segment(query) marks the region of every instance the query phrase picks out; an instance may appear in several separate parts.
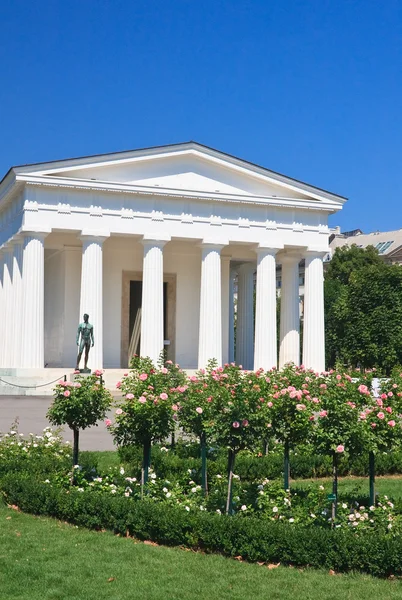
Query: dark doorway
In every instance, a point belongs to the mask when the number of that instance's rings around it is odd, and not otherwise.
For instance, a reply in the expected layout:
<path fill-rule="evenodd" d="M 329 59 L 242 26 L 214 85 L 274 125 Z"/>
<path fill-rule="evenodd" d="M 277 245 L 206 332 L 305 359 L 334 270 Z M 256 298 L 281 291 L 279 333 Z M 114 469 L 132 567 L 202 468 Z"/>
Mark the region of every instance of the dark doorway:
<path fill-rule="evenodd" d="M 130 283 L 129 308 L 129 341 L 131 339 L 138 312 L 142 305 L 142 281 L 135 281 L 131 280 Z M 164 339 L 167 340 L 167 288 L 168 282 L 163 282 L 163 296 L 164 330 Z M 135 349 L 135 354 L 139 354 L 140 348 L 140 337 L 138 343 Z"/>

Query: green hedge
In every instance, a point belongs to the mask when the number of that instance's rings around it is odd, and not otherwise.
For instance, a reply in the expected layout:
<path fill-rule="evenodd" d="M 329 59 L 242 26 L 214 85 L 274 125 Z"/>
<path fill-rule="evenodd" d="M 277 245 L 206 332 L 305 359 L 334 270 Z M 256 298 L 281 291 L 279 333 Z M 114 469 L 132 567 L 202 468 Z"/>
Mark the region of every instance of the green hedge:
<path fill-rule="evenodd" d="M 256 457 L 246 453 L 240 453 L 236 459 L 235 471 L 243 481 L 252 481 L 265 478 L 272 479 L 281 478 L 283 473 L 283 454 L 279 451 L 274 451 L 265 456 Z M 201 479 L 201 459 L 193 457 L 194 453 L 190 447 L 190 456 L 185 456 L 179 445 L 175 451 L 161 451 L 160 446 L 155 445 L 152 449 L 152 466 L 159 477 L 173 479 L 193 468 L 196 472 L 193 479 Z M 325 477 L 330 477 L 332 473 L 332 462 L 331 457 L 314 453 L 307 446 L 291 454 L 291 477 L 295 479 Z M 369 462 L 367 453 L 360 456 L 343 456 L 339 462 L 338 475 L 342 476 L 346 475 L 367 476 Z M 393 452 L 385 454 L 379 454 L 376 458 L 376 474 L 381 475 L 402 473 L 402 452 Z M 118 451 L 122 461 L 128 464 L 133 476 L 139 476 L 141 468 L 142 456 L 142 450 L 138 448 L 123 448 Z M 208 470 L 209 476 L 227 473 L 227 456 L 223 450 L 210 452 L 208 463 Z"/>
<path fill-rule="evenodd" d="M 161 544 L 197 548 L 210 552 L 216 552 L 229 556 L 241 556 L 245 560 L 333 569 L 339 573 L 354 570 L 382 577 L 402 575 L 402 538 L 368 533 L 358 535 L 348 530 L 329 530 L 270 522 L 254 517 L 229 517 L 201 512 L 187 512 L 178 507 L 170 507 L 150 501 L 139 501 L 93 492 L 80 492 L 74 489 L 68 492 L 57 487 L 38 482 L 29 475 L 18 475 L 10 473 L 1 480 L 1 488 L 6 502 L 19 506 L 25 512 L 54 517 L 81 526 L 93 529 L 106 529 L 122 535 L 128 534 L 142 540 L 151 540 Z"/>

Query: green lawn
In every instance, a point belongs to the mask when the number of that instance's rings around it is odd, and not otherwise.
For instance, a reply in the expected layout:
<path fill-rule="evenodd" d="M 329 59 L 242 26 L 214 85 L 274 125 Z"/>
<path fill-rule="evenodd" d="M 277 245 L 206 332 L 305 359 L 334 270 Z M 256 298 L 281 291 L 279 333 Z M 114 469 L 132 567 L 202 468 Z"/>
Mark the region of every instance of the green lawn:
<path fill-rule="evenodd" d="M 217 556 L 137 543 L 130 539 L 116 537 L 109 533 L 100 533 L 83 530 L 55 520 L 29 516 L 0 505 L 0 600 L 95 600 L 110 599 L 185 600 L 189 599 L 272 600 L 335 600 L 400 599 L 402 595 L 402 581 L 384 581 L 361 575 L 331 575 L 325 572 L 280 567 L 271 570 L 264 566 L 243 563 Z"/>

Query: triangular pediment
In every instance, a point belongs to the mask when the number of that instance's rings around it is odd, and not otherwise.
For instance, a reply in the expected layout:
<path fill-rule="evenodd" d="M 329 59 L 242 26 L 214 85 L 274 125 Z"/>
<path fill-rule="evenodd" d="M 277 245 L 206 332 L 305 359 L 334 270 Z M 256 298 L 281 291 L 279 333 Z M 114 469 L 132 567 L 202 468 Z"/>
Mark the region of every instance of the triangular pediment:
<path fill-rule="evenodd" d="M 221 194 L 234 197 L 298 199 L 302 201 L 329 203 L 335 207 L 341 207 L 345 199 L 341 197 L 220 152 L 193 142 L 184 144 L 75 159 L 16 168 L 16 173 L 35 176 L 48 179 L 68 180 L 72 182 L 93 182 L 126 186 L 159 190 L 166 190 L 172 193 L 176 190 L 197 194 L 210 194 L 215 197 Z"/>

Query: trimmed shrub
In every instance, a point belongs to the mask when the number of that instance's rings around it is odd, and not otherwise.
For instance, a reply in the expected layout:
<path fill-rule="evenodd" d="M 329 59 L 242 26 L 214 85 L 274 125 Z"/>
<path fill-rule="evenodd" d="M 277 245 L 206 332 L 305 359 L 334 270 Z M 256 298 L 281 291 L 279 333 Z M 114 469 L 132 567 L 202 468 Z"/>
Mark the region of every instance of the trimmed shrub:
<path fill-rule="evenodd" d="M 402 576 L 402 540 L 400 536 L 367 533 L 356 535 L 353 531 L 329 530 L 268 522 L 257 517 L 229 517 L 201 512 L 188 512 L 179 507 L 162 505 L 148 500 L 136 501 L 111 495 L 75 490 L 68 491 L 45 483 L 40 483 L 30 476 L 12 473 L 3 477 L 1 484 L 3 496 L 8 503 L 17 505 L 25 512 L 54 517 L 81 526 L 93 529 L 107 529 L 121 535 L 131 535 L 143 540 L 151 540 L 161 544 L 197 548 L 210 552 L 218 552 L 228 556 L 241 556 L 244 560 L 270 562 L 333 569 L 339 573 L 354 570 L 381 577 Z"/>

